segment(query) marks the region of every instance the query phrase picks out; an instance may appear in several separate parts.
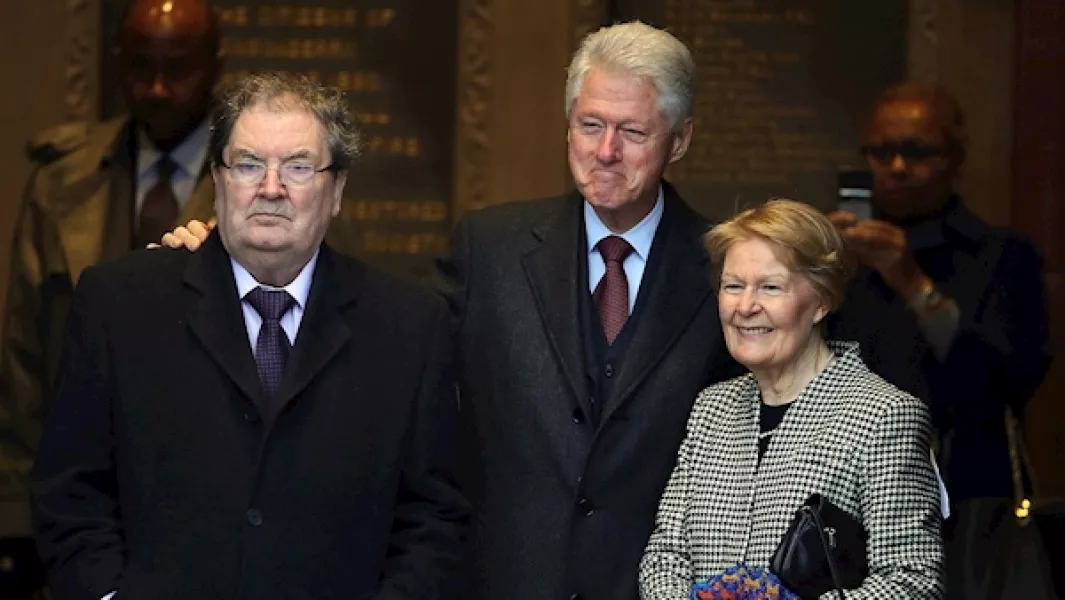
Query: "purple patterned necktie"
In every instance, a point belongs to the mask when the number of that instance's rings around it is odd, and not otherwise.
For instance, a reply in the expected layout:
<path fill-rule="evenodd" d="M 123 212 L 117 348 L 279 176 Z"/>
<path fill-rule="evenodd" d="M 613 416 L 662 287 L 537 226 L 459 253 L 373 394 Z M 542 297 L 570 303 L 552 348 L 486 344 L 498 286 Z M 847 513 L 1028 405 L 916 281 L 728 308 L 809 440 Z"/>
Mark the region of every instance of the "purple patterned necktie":
<path fill-rule="evenodd" d="M 593 293 L 593 299 L 598 309 L 603 330 L 608 344 L 613 344 L 629 316 L 629 297 L 627 277 L 623 268 L 624 259 L 634 250 L 630 244 L 619 236 L 608 236 L 598 242 L 597 247 L 605 263 L 606 271 Z"/>
<path fill-rule="evenodd" d="M 262 323 L 255 346 L 255 358 L 259 375 L 267 398 L 273 400 L 280 385 L 290 348 L 290 343 L 286 334 L 280 324 L 280 320 L 297 302 L 286 290 L 268 290 L 262 287 L 256 287 L 245 296 L 245 300 L 258 312 L 262 319 Z"/>

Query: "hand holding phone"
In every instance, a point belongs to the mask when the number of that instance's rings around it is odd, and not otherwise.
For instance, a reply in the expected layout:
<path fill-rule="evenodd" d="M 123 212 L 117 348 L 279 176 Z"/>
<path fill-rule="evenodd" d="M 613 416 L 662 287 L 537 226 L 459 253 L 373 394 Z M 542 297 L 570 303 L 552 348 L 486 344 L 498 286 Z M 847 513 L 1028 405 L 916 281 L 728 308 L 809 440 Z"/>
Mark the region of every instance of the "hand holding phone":
<path fill-rule="evenodd" d="M 837 192 L 838 210 L 854 214 L 856 220 L 864 220 L 873 218 L 872 199 L 872 175 L 869 171 L 849 169 L 843 169 L 838 172 L 838 183 Z"/>

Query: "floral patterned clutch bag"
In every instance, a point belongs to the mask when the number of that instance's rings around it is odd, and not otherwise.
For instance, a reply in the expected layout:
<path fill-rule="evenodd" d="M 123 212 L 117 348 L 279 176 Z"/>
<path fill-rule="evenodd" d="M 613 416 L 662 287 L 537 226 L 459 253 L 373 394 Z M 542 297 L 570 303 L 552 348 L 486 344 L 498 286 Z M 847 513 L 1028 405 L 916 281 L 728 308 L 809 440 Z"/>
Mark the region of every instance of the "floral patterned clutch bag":
<path fill-rule="evenodd" d="M 768 570 L 752 568 L 744 564 L 739 564 L 710 579 L 695 584 L 691 591 L 690 600 L 803 600 L 783 586 L 779 578 Z"/>

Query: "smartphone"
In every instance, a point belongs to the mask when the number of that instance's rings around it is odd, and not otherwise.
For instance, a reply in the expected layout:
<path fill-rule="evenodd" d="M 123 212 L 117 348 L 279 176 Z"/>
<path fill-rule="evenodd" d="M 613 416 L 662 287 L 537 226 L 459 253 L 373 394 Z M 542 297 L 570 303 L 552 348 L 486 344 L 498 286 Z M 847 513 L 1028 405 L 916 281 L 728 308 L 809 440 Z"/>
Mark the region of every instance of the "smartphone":
<path fill-rule="evenodd" d="M 838 184 L 837 193 L 838 209 L 855 213 L 857 220 L 872 219 L 872 188 L 873 180 L 871 171 L 852 169 L 841 169 L 838 173 Z"/>

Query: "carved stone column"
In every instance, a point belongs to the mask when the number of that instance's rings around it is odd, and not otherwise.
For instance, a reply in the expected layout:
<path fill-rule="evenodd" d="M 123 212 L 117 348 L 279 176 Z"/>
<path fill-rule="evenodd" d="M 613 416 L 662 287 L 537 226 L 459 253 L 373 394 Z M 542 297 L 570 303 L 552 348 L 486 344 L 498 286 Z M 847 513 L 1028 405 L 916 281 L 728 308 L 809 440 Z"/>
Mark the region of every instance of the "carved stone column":
<path fill-rule="evenodd" d="M 11 239 L 22 208 L 23 195 L 32 166 L 25 152 L 26 143 L 44 129 L 74 119 L 95 118 L 97 82 L 97 42 L 95 33 L 99 18 L 96 0 L 68 0 L 45 2 L 38 0 L 3 0 L 0 4 L 0 54 L 5 58 L 0 63 L 0 80 L 9 83 L 0 99 L 0 127 L 4 132 L 4 143 L 0 148 L 0 164 L 3 170 L 0 179 L 0 311 L 5 300 L 9 274 Z M 26 474 L 30 466 L 21 452 L 0 455 L 2 479 L 0 483 L 0 537 L 32 535 Z"/>
<path fill-rule="evenodd" d="M 491 143 L 489 129 L 491 99 L 491 56 L 490 45 L 493 27 L 492 0 L 461 0 L 460 5 L 458 56 L 456 159 L 455 176 L 455 206 L 452 214 L 456 220 L 464 211 L 486 207 L 488 193 Z"/>
<path fill-rule="evenodd" d="M 65 0 L 67 14 L 64 39 L 67 59 L 64 75 L 65 98 L 64 102 L 69 120 L 93 120 L 98 118 L 100 67 L 100 43 L 99 26 L 101 9 L 99 0 Z"/>
<path fill-rule="evenodd" d="M 571 185 L 565 160 L 565 126 L 564 103 L 565 67 L 581 38 L 607 21 L 607 0 L 540 0 L 536 2 L 506 2 L 499 0 L 460 0 L 458 92 L 454 219 L 466 212 L 494 204 L 564 192 Z"/>

